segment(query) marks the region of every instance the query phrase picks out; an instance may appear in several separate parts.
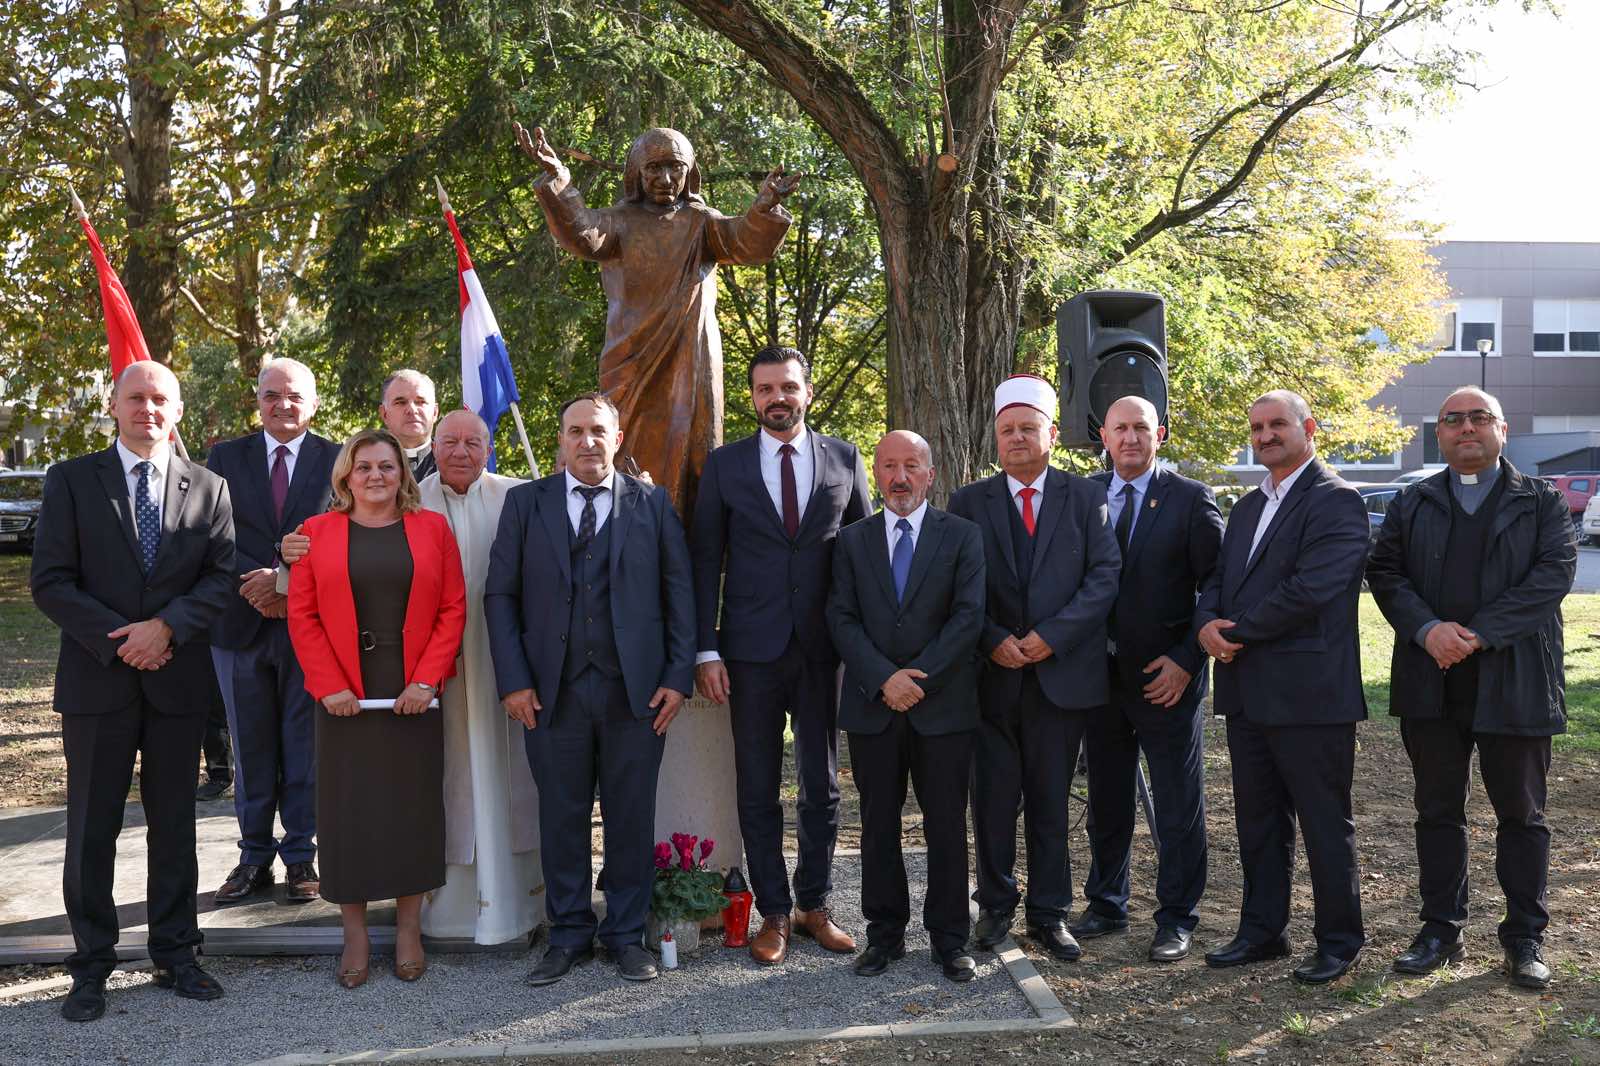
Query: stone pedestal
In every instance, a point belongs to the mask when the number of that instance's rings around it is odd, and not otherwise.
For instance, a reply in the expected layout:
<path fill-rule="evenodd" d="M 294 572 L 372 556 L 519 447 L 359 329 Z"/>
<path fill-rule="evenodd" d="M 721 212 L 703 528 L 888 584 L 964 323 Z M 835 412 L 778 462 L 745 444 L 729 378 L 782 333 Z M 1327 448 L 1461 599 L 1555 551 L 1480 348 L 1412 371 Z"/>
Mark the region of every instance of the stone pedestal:
<path fill-rule="evenodd" d="M 687 701 L 669 728 L 658 783 L 655 829 L 655 841 L 668 841 L 677 831 L 715 840 L 715 849 L 707 861 L 719 870 L 744 864 L 736 801 L 734 748 L 727 705 L 718 705 L 698 695 Z"/>

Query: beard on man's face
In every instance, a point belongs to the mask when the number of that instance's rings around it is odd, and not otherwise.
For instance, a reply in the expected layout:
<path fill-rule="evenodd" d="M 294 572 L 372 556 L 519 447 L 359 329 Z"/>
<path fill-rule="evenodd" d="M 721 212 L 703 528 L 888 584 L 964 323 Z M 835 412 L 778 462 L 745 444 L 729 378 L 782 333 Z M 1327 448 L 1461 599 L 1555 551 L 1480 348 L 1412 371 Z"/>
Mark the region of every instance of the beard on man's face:
<path fill-rule="evenodd" d="M 793 428 L 802 421 L 806 410 L 805 404 L 771 403 L 761 410 L 757 419 L 763 427 L 776 431 L 786 431 Z"/>

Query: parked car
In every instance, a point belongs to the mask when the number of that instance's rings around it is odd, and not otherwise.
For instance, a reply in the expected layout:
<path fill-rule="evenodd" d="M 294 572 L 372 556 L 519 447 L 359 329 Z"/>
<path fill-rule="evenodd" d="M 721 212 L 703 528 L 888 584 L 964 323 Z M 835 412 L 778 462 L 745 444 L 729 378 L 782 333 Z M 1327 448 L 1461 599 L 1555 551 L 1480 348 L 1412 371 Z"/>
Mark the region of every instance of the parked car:
<path fill-rule="evenodd" d="M 1438 473 L 1444 467 L 1433 467 L 1414 470 L 1396 476 L 1390 484 L 1410 484 L 1424 479 Z"/>
<path fill-rule="evenodd" d="M 1600 488 L 1600 473 L 1592 472 L 1569 472 L 1548 477 L 1547 480 L 1562 493 L 1566 500 L 1575 525 L 1578 529 L 1579 534 L 1583 536 L 1582 521 L 1588 503 Z"/>
<path fill-rule="evenodd" d="M 1377 533 L 1383 522 L 1388 508 L 1398 495 L 1407 488 L 1409 483 L 1394 482 L 1375 484 L 1357 484 L 1355 487 L 1362 497 L 1368 511 L 1370 539 L 1375 544 Z"/>
<path fill-rule="evenodd" d="M 1591 496 L 1583 514 L 1579 534 L 1580 542 L 1595 546 L 1600 546 L 1600 493 Z"/>
<path fill-rule="evenodd" d="M 32 552 L 42 497 L 45 475 L 43 471 L 0 471 L 0 548 L 17 548 Z"/>

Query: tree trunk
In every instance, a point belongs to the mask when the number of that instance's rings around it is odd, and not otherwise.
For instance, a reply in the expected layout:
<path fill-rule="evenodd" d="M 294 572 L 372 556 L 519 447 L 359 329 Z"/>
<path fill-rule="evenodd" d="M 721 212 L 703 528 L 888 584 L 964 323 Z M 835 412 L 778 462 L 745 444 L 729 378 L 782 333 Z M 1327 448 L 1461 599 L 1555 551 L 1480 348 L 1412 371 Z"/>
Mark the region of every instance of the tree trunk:
<path fill-rule="evenodd" d="M 121 276 L 153 360 L 171 363 L 179 285 L 179 245 L 176 238 L 172 199 L 171 123 L 176 92 L 163 68 L 169 64 L 169 40 L 163 24 L 161 0 L 131 0 L 124 9 L 124 45 L 127 61 L 129 111 L 122 150 L 115 153 L 122 165 L 126 194 L 129 253 Z"/>

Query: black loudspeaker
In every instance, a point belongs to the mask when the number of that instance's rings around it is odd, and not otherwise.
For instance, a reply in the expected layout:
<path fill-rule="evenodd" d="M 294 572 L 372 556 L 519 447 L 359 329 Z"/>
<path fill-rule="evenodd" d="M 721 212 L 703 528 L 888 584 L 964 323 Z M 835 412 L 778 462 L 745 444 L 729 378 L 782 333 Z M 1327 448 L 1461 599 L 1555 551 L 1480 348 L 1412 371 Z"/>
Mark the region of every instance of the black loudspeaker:
<path fill-rule="evenodd" d="M 1156 294 L 1130 291 L 1099 290 L 1078 294 L 1058 308 L 1057 321 L 1061 397 L 1060 440 L 1066 446 L 1098 450 L 1102 445 L 1098 434 L 1109 406 L 1123 396 L 1138 395 L 1152 402 L 1162 426 L 1167 424 L 1168 389 L 1164 298 Z"/>

